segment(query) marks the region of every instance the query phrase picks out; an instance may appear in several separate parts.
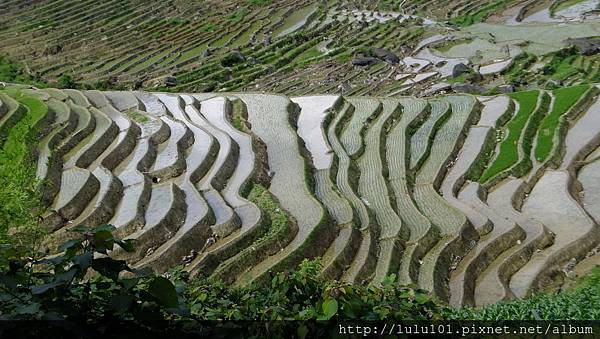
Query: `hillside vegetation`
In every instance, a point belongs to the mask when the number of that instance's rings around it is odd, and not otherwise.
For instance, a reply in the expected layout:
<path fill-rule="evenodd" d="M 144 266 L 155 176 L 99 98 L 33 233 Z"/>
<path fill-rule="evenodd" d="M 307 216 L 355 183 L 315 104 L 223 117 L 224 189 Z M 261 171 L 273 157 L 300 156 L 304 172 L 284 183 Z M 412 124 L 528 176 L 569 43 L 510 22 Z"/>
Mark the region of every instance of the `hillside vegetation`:
<path fill-rule="evenodd" d="M 174 0 L 149 2 L 114 0 L 102 3 L 86 2 L 71 6 L 69 0 L 9 1 L 2 4 L 0 37 L 4 42 L 0 49 L 4 61 L 9 60 L 23 70 L 26 78 L 64 88 L 111 89 L 157 89 L 175 92 L 242 91 L 264 91 L 296 95 L 331 93 L 347 95 L 367 95 L 432 94 L 451 91 L 478 93 L 540 88 L 596 82 L 600 80 L 600 60 L 595 53 L 597 46 L 595 25 L 598 19 L 588 7 L 575 3 L 561 3 L 561 10 L 553 10 L 550 2 L 537 5 L 523 0 L 437 1 L 362 1 L 332 0 L 316 3 L 309 1 L 216 1 L 188 3 Z"/>
<path fill-rule="evenodd" d="M 600 40 L 596 32 L 600 18 L 597 1 L 458 0 L 354 1 L 229 0 L 225 1 L 8 1 L 0 3 L 0 190 L 0 319 L 65 319 L 92 324 L 131 321 L 155 333 L 195 320 L 403 320 L 594 319 L 600 304 L 597 280 L 600 256 Z M 324 336 L 334 328 L 282 322 L 281 333 L 295 332 L 301 338 L 314 334 Z"/>

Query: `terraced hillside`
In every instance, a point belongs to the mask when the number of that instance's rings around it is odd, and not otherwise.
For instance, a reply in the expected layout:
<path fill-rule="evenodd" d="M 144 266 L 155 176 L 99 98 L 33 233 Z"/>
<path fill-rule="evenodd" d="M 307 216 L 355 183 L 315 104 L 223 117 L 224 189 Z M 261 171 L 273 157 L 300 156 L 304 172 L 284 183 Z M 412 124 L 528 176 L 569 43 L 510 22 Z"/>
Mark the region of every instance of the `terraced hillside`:
<path fill-rule="evenodd" d="M 30 76 L 65 87 L 139 89 L 174 92 L 205 92 L 260 91 L 297 96 L 313 94 L 393 96 L 398 95 L 430 95 L 442 92 L 478 93 L 491 92 L 503 93 L 526 88 L 548 88 L 600 81 L 600 60 L 598 56 L 599 0 L 562 1 L 500 0 L 457 0 L 353 1 L 347 0 L 307 1 L 238 0 L 189 2 L 177 0 L 160 1 L 114 0 L 100 2 L 64 0 L 30 1 L 9 0 L 0 3 L 0 57 L 19 63 Z"/>
<path fill-rule="evenodd" d="M 303 258 L 323 257 L 323 276 L 361 283 L 379 283 L 393 274 L 401 284 L 417 284 L 456 306 L 484 305 L 557 286 L 583 259 L 600 261 L 595 249 L 600 243 L 595 167 L 600 153 L 600 88 L 590 85 L 486 97 L 466 95 L 439 96 L 431 99 L 407 97 L 355 97 L 328 95 L 295 97 L 253 93 L 218 93 L 178 94 L 157 92 L 38 89 L 10 85 L 0 92 L 0 136 L 6 136 L 14 126 L 31 126 L 31 118 L 42 132 L 37 151 L 37 176 L 43 183 L 43 198 L 48 210 L 40 223 L 49 233 L 44 243 L 49 253 L 56 251 L 56 244 L 72 236 L 68 229 L 77 223 L 95 227 L 108 222 L 116 226 L 118 235 L 136 241 L 135 252 L 113 251 L 109 255 L 161 272 L 181 264 L 193 275 L 240 285 L 268 281 L 273 273 L 295 267 Z"/>

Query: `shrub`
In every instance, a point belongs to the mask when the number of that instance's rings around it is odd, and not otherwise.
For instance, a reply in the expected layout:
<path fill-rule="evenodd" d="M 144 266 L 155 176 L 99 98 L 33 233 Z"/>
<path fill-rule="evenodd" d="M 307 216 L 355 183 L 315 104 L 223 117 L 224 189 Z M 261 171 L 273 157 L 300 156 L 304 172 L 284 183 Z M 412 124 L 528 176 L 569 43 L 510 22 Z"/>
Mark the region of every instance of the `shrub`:
<path fill-rule="evenodd" d="M 16 83 L 27 84 L 42 88 L 48 85 L 40 78 L 36 76 L 32 75 L 25 71 L 24 67 L 20 64 L 11 62 L 11 61 L 1 56 L 0 57 L 0 81 L 5 82 L 12 83 Z"/>
<path fill-rule="evenodd" d="M 162 331 L 170 327 L 181 331 L 182 322 L 173 323 L 169 320 L 260 320 L 265 321 L 288 320 L 428 320 L 441 319 L 442 308 L 424 291 L 397 285 L 393 275 L 386 278 L 381 286 L 366 286 L 334 281 L 323 281 L 319 274 L 322 268 L 319 260 L 304 260 L 295 272 L 275 274 L 268 287 L 255 284 L 241 288 L 233 287 L 222 283 L 197 280 L 188 284 L 188 276 L 180 266 L 161 276 L 129 267 L 124 261 L 113 259 L 105 255 L 117 245 L 127 251 L 133 251 L 133 243 L 116 238 L 113 234 L 115 227 L 109 224 L 95 228 L 77 226 L 68 230 L 79 234 L 79 238 L 64 243 L 59 248 L 61 255 L 39 260 L 31 258 L 31 250 L 21 246 L 5 245 L 0 248 L 0 306 L 0 319 L 39 320 L 63 319 L 73 323 L 91 326 L 105 325 L 112 322 L 127 321 L 132 325 Z M 269 331 L 267 323 L 256 323 L 257 330 Z M 283 326 L 297 327 L 303 324 L 288 323 Z M 332 321 L 330 331 L 338 330 Z M 115 326 L 106 331 L 116 331 Z"/>
<path fill-rule="evenodd" d="M 113 236 L 114 226 L 104 225 L 93 229 L 83 226 L 73 227 L 70 231 L 78 233 L 80 238 L 66 242 L 59 247 L 60 255 L 38 260 L 32 258 L 30 249 L 22 246 L 4 245 L 0 248 L 0 297 L 3 301 L 0 311 L 0 319 L 63 319 L 82 324 L 97 323 L 115 318 L 132 319 L 142 323 L 151 319 L 165 319 L 167 314 L 173 314 L 184 310 L 174 286 L 168 279 L 131 268 L 123 261 L 104 256 L 117 245 L 128 251 L 133 251 L 133 244 L 129 241 L 124 241 Z"/>
<path fill-rule="evenodd" d="M 74 80 L 72 76 L 67 74 L 63 74 L 58 80 L 57 87 L 62 89 L 77 88 L 77 84 Z"/>
<path fill-rule="evenodd" d="M 440 319 L 442 308 L 425 291 L 397 285 L 394 275 L 388 276 L 381 286 L 366 286 L 334 281 L 324 281 L 318 275 L 322 268 L 319 260 L 310 261 L 305 259 L 293 273 L 278 273 L 272 279 L 269 286 L 253 285 L 240 288 L 233 288 L 223 284 L 204 281 L 198 281 L 191 283 L 189 291 L 190 309 L 192 314 L 202 319 L 253 320 L 372 320 L 425 320 Z"/>
<path fill-rule="evenodd" d="M 220 62 L 223 67 L 230 67 L 243 62 L 245 61 L 245 57 L 239 52 L 235 51 L 237 52 L 232 52 L 223 57 Z"/>

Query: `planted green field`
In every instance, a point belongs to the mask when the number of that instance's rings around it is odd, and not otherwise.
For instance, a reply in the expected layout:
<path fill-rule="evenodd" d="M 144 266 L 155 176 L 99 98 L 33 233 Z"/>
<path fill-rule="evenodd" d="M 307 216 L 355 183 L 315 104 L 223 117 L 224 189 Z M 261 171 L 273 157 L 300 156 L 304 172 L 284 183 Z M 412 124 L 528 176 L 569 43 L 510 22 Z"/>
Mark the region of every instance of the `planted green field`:
<path fill-rule="evenodd" d="M 580 99 L 589 88 L 588 84 L 578 86 L 563 88 L 553 91 L 554 98 L 554 104 L 551 111 L 548 114 L 542 121 L 539 128 L 535 145 L 535 156 L 537 161 L 541 162 L 547 159 L 554 146 L 555 133 L 563 115 Z"/>
<path fill-rule="evenodd" d="M 529 91 L 527 92 L 522 92 L 510 95 L 518 104 L 519 108 L 514 117 L 507 124 L 503 130 L 504 138 L 500 144 L 495 156 L 491 163 L 485 171 L 480 179 L 481 182 L 485 182 L 491 179 L 503 171 L 508 169 L 519 161 L 518 143 L 522 132 L 525 127 L 530 116 L 534 111 L 538 101 L 539 91 Z"/>

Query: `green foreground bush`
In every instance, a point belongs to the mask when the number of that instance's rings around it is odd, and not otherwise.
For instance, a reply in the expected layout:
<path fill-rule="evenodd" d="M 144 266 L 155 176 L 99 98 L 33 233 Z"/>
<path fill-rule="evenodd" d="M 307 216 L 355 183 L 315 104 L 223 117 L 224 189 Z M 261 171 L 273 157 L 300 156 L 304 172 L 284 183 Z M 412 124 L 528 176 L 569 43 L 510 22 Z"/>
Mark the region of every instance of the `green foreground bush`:
<path fill-rule="evenodd" d="M 117 245 L 128 251 L 133 250 L 133 243 L 116 238 L 113 234 L 115 227 L 109 224 L 92 229 L 80 225 L 69 230 L 79 234 L 79 239 L 69 241 L 59 247 L 60 255 L 36 260 L 28 247 L 4 244 L 0 248 L 0 320 L 15 319 L 63 319 L 78 323 L 96 324 L 118 321 L 128 321 L 150 328 L 167 323 L 178 326 L 174 321 L 219 320 L 258 320 L 262 321 L 295 320 L 376 321 L 429 320 L 581 320 L 600 318 L 600 268 L 596 269 L 574 289 L 556 294 L 539 294 L 527 299 L 505 302 L 478 309 L 452 309 L 434 299 L 425 291 L 398 285 L 394 276 L 388 276 L 382 284 L 366 286 L 335 281 L 325 281 L 318 276 L 321 268 L 319 260 L 303 261 L 296 271 L 277 273 L 268 285 L 250 285 L 242 288 L 203 280 L 190 281 L 181 266 L 159 277 L 148 271 L 131 268 L 123 261 L 113 259 L 105 255 Z"/>
<path fill-rule="evenodd" d="M 128 251 L 133 250 L 133 243 L 116 238 L 113 234 L 115 226 L 105 225 L 93 229 L 79 225 L 69 230 L 79 234 L 79 239 L 69 241 L 59 247 L 61 255 L 37 260 L 33 258 L 30 250 L 23 246 L 3 245 L 0 249 L 0 298 L 3 302 L 0 311 L 0 319 L 62 319 L 100 322 L 117 317 L 127 320 L 159 319 L 244 320 L 386 320 L 398 320 L 405 319 L 424 320 L 441 319 L 442 308 L 424 291 L 397 285 L 392 275 L 380 286 L 365 286 L 333 281 L 325 281 L 320 278 L 321 262 L 305 260 L 294 273 L 277 273 L 268 286 L 254 284 L 240 288 L 204 280 L 189 281 L 181 266 L 159 277 L 145 271 L 131 268 L 123 261 L 104 256 L 117 245 Z"/>

